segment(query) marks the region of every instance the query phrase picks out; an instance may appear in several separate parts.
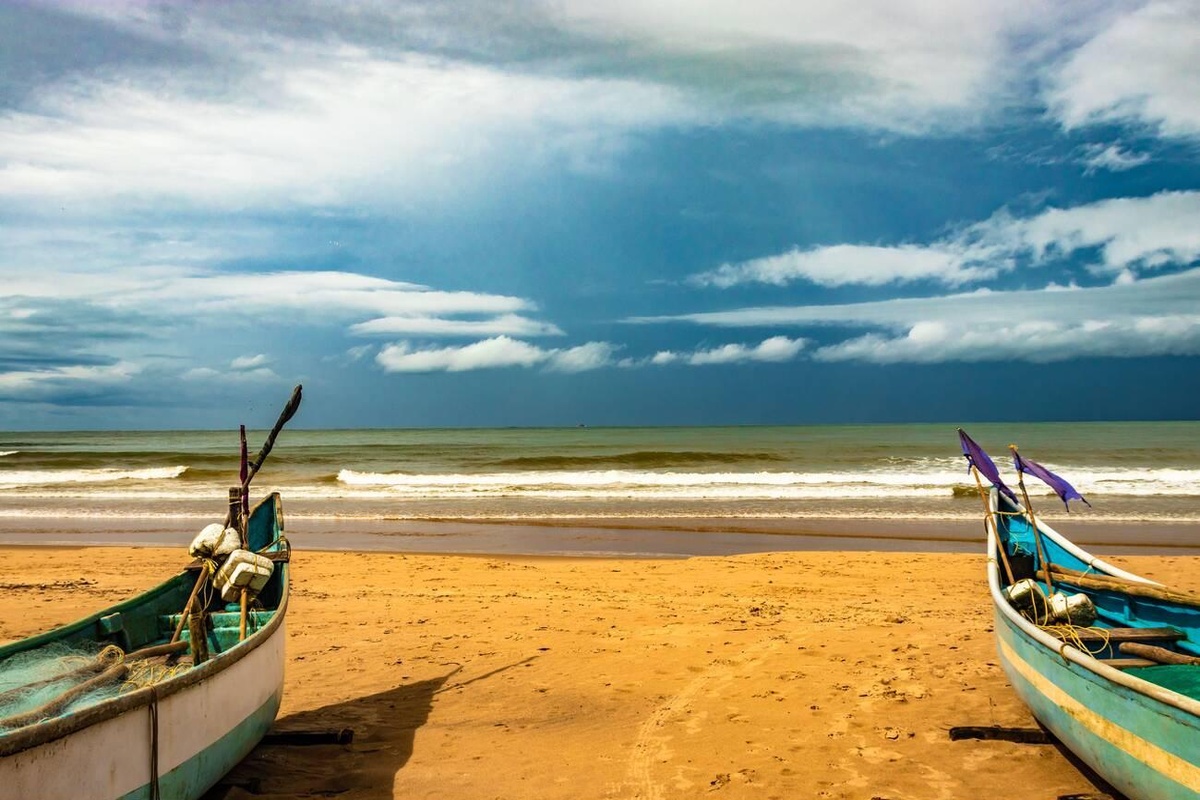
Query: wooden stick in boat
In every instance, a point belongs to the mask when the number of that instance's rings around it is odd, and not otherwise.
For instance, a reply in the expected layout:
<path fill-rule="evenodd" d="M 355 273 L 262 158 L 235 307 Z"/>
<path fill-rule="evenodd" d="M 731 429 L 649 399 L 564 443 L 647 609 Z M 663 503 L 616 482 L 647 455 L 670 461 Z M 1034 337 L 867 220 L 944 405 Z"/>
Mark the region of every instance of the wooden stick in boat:
<path fill-rule="evenodd" d="M 240 613 L 239 636 L 239 642 L 245 640 L 247 631 L 248 603 L 248 588 L 242 587 L 240 594 Z"/>
<path fill-rule="evenodd" d="M 123 678 L 129 668 L 125 663 L 119 663 L 110 667 L 100 674 L 63 692 L 55 698 L 39 707 L 27 712 L 0 719 L 0 727 L 18 728 L 55 716 L 64 708 L 79 697 L 93 690 Z"/>
<path fill-rule="evenodd" d="M 204 616 L 203 612 L 190 614 L 187 618 L 189 630 L 189 641 L 190 649 L 193 655 L 193 663 L 197 666 L 205 662 L 208 658 L 208 652 Z"/>
<path fill-rule="evenodd" d="M 1200 606 L 1200 595 L 1174 590 L 1160 586 L 1097 573 L 1088 574 L 1053 564 L 1051 570 L 1055 579 L 1085 589 L 1118 591 L 1129 595 L 1195 606 Z M 1038 577 L 1045 577 L 1045 570 L 1038 570 Z"/>
<path fill-rule="evenodd" d="M 1033 530 L 1033 536 L 1038 556 L 1039 562 L 1046 571 L 1044 577 L 1047 587 L 1047 596 L 1055 591 L 1049 571 L 1052 566 L 1045 554 L 1042 543 L 1041 533 L 1036 521 L 1024 482 L 1022 472 L 1017 470 L 1019 487 L 1023 497 L 1026 514 Z M 1015 458 L 1017 451 L 1016 444 L 1010 444 L 1009 448 Z"/>
<path fill-rule="evenodd" d="M 204 565 L 196 581 L 192 591 L 185 605 L 181 614 L 180 620 L 176 627 L 170 640 L 171 643 L 178 641 L 184 626 L 197 596 L 208 575 L 208 567 Z"/>
<path fill-rule="evenodd" d="M 1119 645 L 1119 650 L 1124 653 L 1143 658 L 1163 664 L 1184 665 L 1200 665 L 1200 658 L 1176 652 L 1157 646 L 1131 642 L 1124 642 Z"/>
<path fill-rule="evenodd" d="M 146 647 L 131 652 L 125 655 L 124 659 L 126 662 L 153 658 L 164 655 L 170 655 L 185 652 L 188 648 L 188 643 L 181 641 L 173 641 L 168 643 Z"/>
<path fill-rule="evenodd" d="M 1010 586 L 1014 582 L 1014 576 L 1008 560 L 1005 543 L 1000 538 L 994 515 L 991 510 L 987 493 L 984 489 L 977 469 L 972 464 L 971 471 L 975 479 L 980 496 L 983 503 L 985 515 L 985 525 L 991 524 L 991 530 L 995 535 L 1002 564 Z"/>

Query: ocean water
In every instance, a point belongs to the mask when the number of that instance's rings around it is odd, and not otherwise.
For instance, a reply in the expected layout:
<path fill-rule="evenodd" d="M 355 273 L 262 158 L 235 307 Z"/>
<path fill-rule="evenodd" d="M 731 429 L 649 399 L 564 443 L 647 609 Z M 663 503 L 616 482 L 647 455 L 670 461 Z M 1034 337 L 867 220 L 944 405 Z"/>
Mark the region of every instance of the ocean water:
<path fill-rule="evenodd" d="M 960 451 L 954 424 L 906 425 L 668 428 L 285 430 L 253 484 L 252 494 L 281 491 L 289 520 L 324 519 L 503 521 L 652 518 L 835 519 L 980 519 L 980 502 Z M 238 482 L 237 431 L 73 432 L 0 433 L 0 515 L 14 523 L 23 518 L 186 518 L 223 515 L 228 487 Z M 1095 520 L 1200 523 L 1200 422 L 964 424 L 1015 484 L 1006 446 L 1010 443 L 1072 482 L 1092 503 L 1091 509 L 1073 502 L 1071 517 Z M 1034 509 L 1062 517 L 1063 505 L 1040 484 L 1029 482 Z M 251 456 L 265 438 L 263 432 L 249 433 Z"/>

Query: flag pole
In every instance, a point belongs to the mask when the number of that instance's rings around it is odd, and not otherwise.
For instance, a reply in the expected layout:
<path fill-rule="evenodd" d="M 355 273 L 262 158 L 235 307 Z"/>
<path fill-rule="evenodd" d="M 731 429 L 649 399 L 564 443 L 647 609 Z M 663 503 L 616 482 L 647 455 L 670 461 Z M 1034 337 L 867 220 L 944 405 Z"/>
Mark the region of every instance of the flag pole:
<path fill-rule="evenodd" d="M 1033 534 L 1039 560 L 1044 572 L 1048 595 L 1054 593 L 1054 588 L 1051 576 L 1051 565 L 1043 549 L 1040 529 L 1035 518 L 1023 478 L 1024 471 L 1018 468 L 1017 470 L 1019 488 L 1023 497 L 1026 514 L 1033 529 Z M 1014 457 L 1014 463 L 1017 463 L 1017 448 L 1016 444 L 1010 444 L 1009 448 Z"/>
<path fill-rule="evenodd" d="M 994 534 L 1001 561 L 1010 586 L 1014 583 L 1014 576 L 1008 560 L 1005 543 L 1000 539 L 994 513 L 991 509 L 987 493 L 983 486 L 977 469 L 972 464 L 971 471 L 975 479 L 980 496 L 983 503 L 985 514 L 985 531 L 990 524 L 990 532 Z"/>

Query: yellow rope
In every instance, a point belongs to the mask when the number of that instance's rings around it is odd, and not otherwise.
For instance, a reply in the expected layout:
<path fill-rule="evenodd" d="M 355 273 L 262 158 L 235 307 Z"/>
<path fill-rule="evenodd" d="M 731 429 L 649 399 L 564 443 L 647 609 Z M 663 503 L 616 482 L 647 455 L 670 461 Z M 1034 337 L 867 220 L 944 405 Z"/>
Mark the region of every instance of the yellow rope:
<path fill-rule="evenodd" d="M 1066 644 L 1069 644 L 1082 651 L 1094 656 L 1108 649 L 1110 645 L 1111 635 L 1107 629 L 1092 627 L 1075 626 L 1068 624 L 1058 624 L 1054 625 L 1039 625 L 1043 630 Z M 1094 649 L 1085 642 L 1079 631 L 1087 631 L 1099 636 L 1098 646 Z"/>
<path fill-rule="evenodd" d="M 164 681 L 191 669 L 191 663 L 181 663 L 169 665 L 164 662 L 148 661 L 130 661 L 126 679 L 121 688 L 122 692 L 132 691 Z"/>

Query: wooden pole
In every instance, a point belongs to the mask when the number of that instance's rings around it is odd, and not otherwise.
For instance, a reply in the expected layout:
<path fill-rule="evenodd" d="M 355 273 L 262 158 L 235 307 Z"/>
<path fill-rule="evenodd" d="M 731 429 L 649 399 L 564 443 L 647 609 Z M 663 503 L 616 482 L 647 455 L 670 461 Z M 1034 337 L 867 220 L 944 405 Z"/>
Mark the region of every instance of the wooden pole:
<path fill-rule="evenodd" d="M 263 446 L 253 461 L 249 462 L 247 475 L 242 484 L 247 487 L 261 466 L 270 452 L 279 433 L 287 422 L 294 416 L 301 402 L 302 396 L 302 385 L 297 385 L 294 389 L 290 399 L 281 413 Z"/>
<path fill-rule="evenodd" d="M 1200 607 L 1200 595 L 1190 592 L 1175 590 L 1159 585 L 1134 581 L 1099 573 L 1091 573 L 1087 574 L 1058 565 L 1052 565 L 1050 570 L 1057 581 L 1085 589 L 1113 591 L 1133 596 L 1149 598 L 1194 607 Z M 1043 575 L 1045 571 L 1039 571 L 1038 576 Z"/>
<path fill-rule="evenodd" d="M 1048 596 L 1054 592 L 1054 587 L 1050 574 L 1052 566 L 1045 553 L 1043 548 L 1040 530 L 1035 518 L 1023 478 L 1022 470 L 1017 470 L 1019 487 L 1021 491 L 1027 517 L 1033 530 L 1035 545 L 1042 570 L 1044 570 Z M 1017 451 L 1016 444 L 1010 444 L 1009 448 L 1015 457 Z"/>
<path fill-rule="evenodd" d="M 183 609 L 180 620 L 175 629 L 170 641 L 172 643 L 176 642 L 179 638 L 200 589 L 207 577 L 208 573 L 208 569 L 207 564 L 204 564 L 188 599 Z"/>
<path fill-rule="evenodd" d="M 208 660 L 207 634 L 205 622 L 205 616 L 203 612 L 189 614 L 188 621 L 190 647 L 193 657 L 193 665 L 198 666 Z"/>
<path fill-rule="evenodd" d="M 1130 655 L 1147 659 L 1163 664 L 1188 665 L 1200 665 L 1200 658 L 1195 657 L 1173 651 L 1157 646 L 1131 642 L 1124 642 L 1119 645 L 1119 651 Z"/>
<path fill-rule="evenodd" d="M 246 639 L 248 611 L 248 588 L 242 587 L 240 594 L 240 613 L 239 642 Z"/>
<path fill-rule="evenodd" d="M 1014 583 L 1014 576 L 1008 560 L 1005 543 L 1000 538 L 994 514 L 991 509 L 987 493 L 983 486 L 977 469 L 972 465 L 972 473 L 975 479 L 980 496 L 983 503 L 985 515 L 985 526 L 990 525 L 995 536 L 1002 564 L 1010 586 Z"/>

